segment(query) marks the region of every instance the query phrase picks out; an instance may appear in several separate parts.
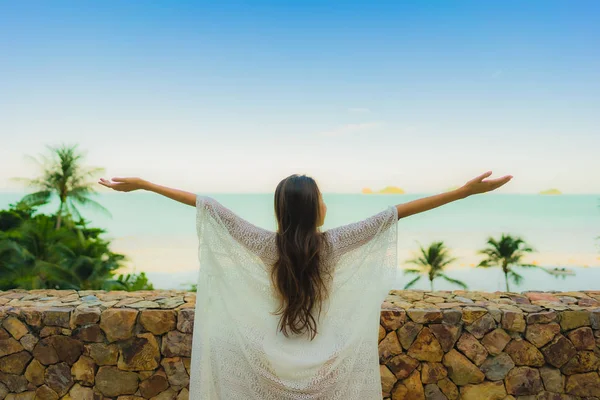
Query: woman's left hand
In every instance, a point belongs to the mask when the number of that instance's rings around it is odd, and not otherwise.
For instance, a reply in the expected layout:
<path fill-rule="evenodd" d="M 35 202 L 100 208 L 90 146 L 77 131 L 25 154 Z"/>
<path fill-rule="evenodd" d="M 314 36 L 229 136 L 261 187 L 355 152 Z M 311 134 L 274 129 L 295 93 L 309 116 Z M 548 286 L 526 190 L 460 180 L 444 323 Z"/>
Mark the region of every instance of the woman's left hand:
<path fill-rule="evenodd" d="M 485 179 L 490 177 L 493 172 L 489 171 L 471 180 L 464 185 L 460 190 L 464 192 L 467 196 L 477 194 L 483 193 L 495 190 L 499 188 L 509 182 L 513 177 L 509 175 L 494 179 Z"/>

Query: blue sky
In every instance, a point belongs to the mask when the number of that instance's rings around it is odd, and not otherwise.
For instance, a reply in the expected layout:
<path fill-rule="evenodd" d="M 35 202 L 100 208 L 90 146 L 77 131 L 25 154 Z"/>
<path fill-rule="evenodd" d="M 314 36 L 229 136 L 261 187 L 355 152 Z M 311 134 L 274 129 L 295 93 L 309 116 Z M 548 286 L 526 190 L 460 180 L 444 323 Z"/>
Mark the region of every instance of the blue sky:
<path fill-rule="evenodd" d="M 600 23 L 600 2 L 580 0 L 575 2 L 547 1 L 372 1 L 130 2 L 0 1 L 0 190 L 14 190 L 13 176 L 31 176 L 36 170 L 23 157 L 43 153 L 45 144 L 77 143 L 87 151 L 89 163 L 107 168 L 106 176 L 134 175 L 195 191 L 270 192 L 281 178 L 295 172 L 312 174 L 328 192 L 357 192 L 364 187 L 400 186 L 413 193 L 441 191 L 486 170 L 516 176 L 504 192 L 532 193 L 555 186 L 567 193 L 600 193 Z"/>

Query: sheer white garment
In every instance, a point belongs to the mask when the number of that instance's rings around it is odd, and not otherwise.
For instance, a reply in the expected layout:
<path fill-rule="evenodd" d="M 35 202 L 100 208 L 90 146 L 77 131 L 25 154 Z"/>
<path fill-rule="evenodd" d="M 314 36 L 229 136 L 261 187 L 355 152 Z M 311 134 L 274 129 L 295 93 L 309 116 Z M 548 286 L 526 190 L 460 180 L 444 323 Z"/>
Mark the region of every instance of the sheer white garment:
<path fill-rule="evenodd" d="M 322 256 L 322 267 L 330 269 L 332 278 L 328 299 L 324 302 L 321 317 L 317 321 L 318 335 L 311 341 L 307 334 L 285 336 L 276 329 L 280 317 L 272 314 L 280 305 L 270 279 L 270 271 L 277 258 L 275 233 L 258 227 L 241 218 L 212 198 L 197 196 L 197 226 L 200 268 L 197 290 L 190 379 L 190 400 L 306 400 L 311 399 L 378 400 L 382 398 L 378 351 L 378 330 L 381 304 L 395 281 L 397 270 L 397 210 L 393 206 L 365 220 L 323 232 L 327 245 Z"/>

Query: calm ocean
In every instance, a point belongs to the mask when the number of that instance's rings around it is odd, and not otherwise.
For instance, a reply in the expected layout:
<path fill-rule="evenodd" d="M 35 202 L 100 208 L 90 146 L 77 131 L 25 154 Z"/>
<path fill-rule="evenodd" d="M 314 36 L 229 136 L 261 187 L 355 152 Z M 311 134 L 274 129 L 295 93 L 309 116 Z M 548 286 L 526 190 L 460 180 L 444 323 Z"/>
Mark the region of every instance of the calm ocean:
<path fill-rule="evenodd" d="M 521 236 L 537 251 L 527 261 L 548 267 L 570 267 L 577 275 L 557 278 L 542 271 L 519 269 L 526 280 L 519 286 L 512 285 L 512 290 L 567 290 L 600 289 L 600 256 L 599 252 L 600 220 L 599 195 L 562 195 L 558 196 L 486 194 L 469 198 L 426 213 L 399 221 L 399 262 L 402 266 L 422 242 L 425 246 L 434 241 L 444 241 L 459 259 L 447 274 L 468 283 L 470 289 L 491 291 L 502 290 L 504 284 L 499 270 L 485 270 L 472 267 L 480 260 L 475 251 L 483 247 L 488 236 L 498 236 L 503 232 Z M 113 214 L 109 216 L 87 209 L 82 213 L 96 226 L 106 229 L 110 238 L 114 239 L 114 250 L 126 254 L 129 258 L 131 268 L 137 272 L 146 271 L 156 288 L 184 288 L 195 282 L 197 270 L 194 209 L 150 193 L 102 193 L 95 198 Z M 407 195 L 323 194 L 329 210 L 324 229 L 359 220 L 375 214 L 387 206 L 412 200 L 423 196 Z M 246 219 L 264 228 L 275 229 L 272 194 L 205 194 L 213 197 Z M 0 209 L 22 197 L 16 193 L 0 193 Z M 436 282 L 436 289 L 450 289 L 454 288 L 443 281 Z M 400 289 L 408 281 L 403 276 L 396 284 Z M 56 204 L 43 207 L 42 211 L 55 210 Z M 425 282 L 416 288 L 428 288 Z"/>

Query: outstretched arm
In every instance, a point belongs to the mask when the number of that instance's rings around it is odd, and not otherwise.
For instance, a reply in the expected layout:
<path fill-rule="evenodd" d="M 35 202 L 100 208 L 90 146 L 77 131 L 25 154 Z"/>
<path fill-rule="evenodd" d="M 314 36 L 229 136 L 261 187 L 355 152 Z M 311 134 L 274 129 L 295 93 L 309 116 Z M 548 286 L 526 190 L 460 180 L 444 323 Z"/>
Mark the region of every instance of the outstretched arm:
<path fill-rule="evenodd" d="M 488 192 L 496 189 L 502 186 L 511 180 L 512 176 L 508 175 L 500 178 L 485 180 L 493 173 L 489 171 L 471 180 L 460 188 L 452 191 L 420 199 L 406 203 L 397 205 L 398 219 L 416 214 L 430 210 L 460 199 L 476 194 Z"/>
<path fill-rule="evenodd" d="M 128 192 L 136 190 L 144 190 L 151 191 L 187 205 L 196 207 L 196 194 L 177 189 L 166 187 L 149 182 L 139 178 L 114 178 L 110 181 L 102 178 L 97 182 L 106 187 L 119 191 Z"/>

